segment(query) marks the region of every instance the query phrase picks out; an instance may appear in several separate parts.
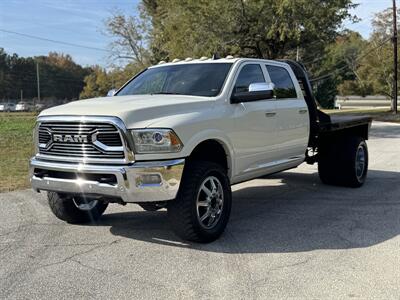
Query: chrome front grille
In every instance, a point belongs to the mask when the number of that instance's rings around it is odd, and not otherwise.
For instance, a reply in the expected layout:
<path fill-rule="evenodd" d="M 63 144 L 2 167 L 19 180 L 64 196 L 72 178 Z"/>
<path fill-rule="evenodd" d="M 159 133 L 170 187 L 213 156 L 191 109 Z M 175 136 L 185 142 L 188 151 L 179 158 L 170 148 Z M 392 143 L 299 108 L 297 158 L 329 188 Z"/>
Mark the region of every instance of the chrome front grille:
<path fill-rule="evenodd" d="M 125 159 L 122 137 L 120 133 L 114 124 L 100 123 L 63 122 L 59 122 L 41 122 L 38 128 L 38 142 L 39 154 L 48 156 L 77 158 L 86 159 Z"/>

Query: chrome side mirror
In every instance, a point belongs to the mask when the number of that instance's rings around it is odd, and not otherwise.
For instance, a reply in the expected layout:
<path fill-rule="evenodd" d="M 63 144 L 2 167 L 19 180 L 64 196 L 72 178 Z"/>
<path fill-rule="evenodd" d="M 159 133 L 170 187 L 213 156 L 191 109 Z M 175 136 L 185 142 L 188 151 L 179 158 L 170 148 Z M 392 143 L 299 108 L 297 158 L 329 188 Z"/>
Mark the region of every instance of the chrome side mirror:
<path fill-rule="evenodd" d="M 273 99 L 274 97 L 274 84 L 272 83 L 263 83 L 259 82 L 261 83 L 253 83 L 249 85 L 248 91 L 240 92 L 234 92 L 231 96 L 231 103 L 235 103 L 248 102 L 264 100 Z"/>
<path fill-rule="evenodd" d="M 272 83 L 266 83 L 263 82 L 259 83 L 251 83 L 249 86 L 249 92 L 267 91 L 273 91 L 274 89 L 274 84 Z"/>
<path fill-rule="evenodd" d="M 114 96 L 117 91 L 116 89 L 112 89 L 108 91 L 107 96 L 107 97 L 111 97 Z"/>

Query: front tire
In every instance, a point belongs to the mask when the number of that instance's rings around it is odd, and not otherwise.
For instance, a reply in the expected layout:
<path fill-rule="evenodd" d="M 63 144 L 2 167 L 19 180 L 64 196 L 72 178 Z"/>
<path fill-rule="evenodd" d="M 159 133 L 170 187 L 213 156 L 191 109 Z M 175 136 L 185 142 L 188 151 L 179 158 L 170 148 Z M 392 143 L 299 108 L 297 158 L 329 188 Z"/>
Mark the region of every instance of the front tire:
<path fill-rule="evenodd" d="M 168 204 L 168 217 L 171 225 L 175 233 L 181 238 L 185 240 L 197 242 L 206 243 L 214 241 L 224 232 L 230 216 L 232 197 L 230 183 L 226 173 L 226 170 L 216 163 L 204 161 L 195 161 L 186 165 L 180 188 L 176 199 L 172 201 Z"/>
<path fill-rule="evenodd" d="M 56 217 L 71 224 L 75 224 L 93 222 L 98 220 L 107 208 L 108 203 L 103 201 L 92 199 L 85 199 L 82 197 L 67 195 L 59 193 L 53 192 L 47 192 L 48 202 L 51 210 Z"/>

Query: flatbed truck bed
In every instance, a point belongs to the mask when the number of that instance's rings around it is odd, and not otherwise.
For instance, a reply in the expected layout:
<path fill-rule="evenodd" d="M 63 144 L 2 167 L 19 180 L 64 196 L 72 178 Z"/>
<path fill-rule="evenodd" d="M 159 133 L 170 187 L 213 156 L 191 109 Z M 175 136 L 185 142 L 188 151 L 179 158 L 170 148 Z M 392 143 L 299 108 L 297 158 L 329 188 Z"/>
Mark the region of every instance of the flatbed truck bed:
<path fill-rule="evenodd" d="M 368 164 L 368 151 L 366 140 L 368 140 L 370 127 L 372 122 L 372 118 L 368 116 L 342 115 L 329 115 L 320 110 L 313 94 L 312 87 L 307 72 L 303 66 L 297 62 L 290 60 L 284 60 L 292 69 L 302 89 L 304 97 L 308 107 L 310 123 L 309 150 L 306 155 L 306 162 L 310 164 L 318 163 L 319 176 L 324 183 L 329 184 L 353 187 L 358 187 L 362 186 L 367 176 Z"/>

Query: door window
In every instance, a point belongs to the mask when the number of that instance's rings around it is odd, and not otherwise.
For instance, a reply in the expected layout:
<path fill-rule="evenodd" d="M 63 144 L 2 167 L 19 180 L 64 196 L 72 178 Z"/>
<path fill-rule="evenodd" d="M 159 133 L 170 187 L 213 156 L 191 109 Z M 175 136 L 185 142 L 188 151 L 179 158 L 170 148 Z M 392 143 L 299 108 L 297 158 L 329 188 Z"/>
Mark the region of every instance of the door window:
<path fill-rule="evenodd" d="M 274 94 L 277 99 L 292 98 L 297 98 L 297 93 L 294 85 L 289 73 L 285 68 L 269 65 L 266 66 L 266 67 L 271 79 L 272 83 L 275 85 L 274 90 Z"/>
<path fill-rule="evenodd" d="M 237 78 L 234 88 L 234 92 L 236 93 L 241 92 L 248 92 L 249 90 L 249 85 L 252 83 L 264 83 L 265 79 L 260 65 L 258 64 L 246 64 L 241 70 L 238 77 Z"/>

